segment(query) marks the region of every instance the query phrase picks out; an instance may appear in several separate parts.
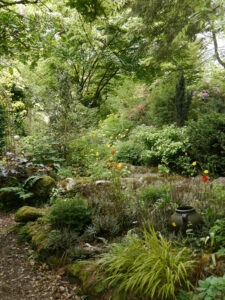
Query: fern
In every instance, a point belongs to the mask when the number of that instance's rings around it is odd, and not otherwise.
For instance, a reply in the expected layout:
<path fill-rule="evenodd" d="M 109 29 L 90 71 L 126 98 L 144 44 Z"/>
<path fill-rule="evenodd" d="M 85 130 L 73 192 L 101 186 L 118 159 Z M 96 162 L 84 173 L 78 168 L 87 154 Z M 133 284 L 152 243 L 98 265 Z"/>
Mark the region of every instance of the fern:
<path fill-rule="evenodd" d="M 26 190 L 30 190 L 34 185 L 34 184 L 42 178 L 41 176 L 29 176 L 31 177 L 27 178 L 23 185 L 23 186 Z"/>

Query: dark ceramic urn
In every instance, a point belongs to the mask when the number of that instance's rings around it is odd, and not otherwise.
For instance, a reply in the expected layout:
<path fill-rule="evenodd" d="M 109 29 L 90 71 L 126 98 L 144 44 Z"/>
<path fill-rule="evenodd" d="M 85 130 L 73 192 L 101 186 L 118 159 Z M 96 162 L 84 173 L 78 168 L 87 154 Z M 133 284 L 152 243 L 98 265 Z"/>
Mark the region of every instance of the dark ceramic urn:
<path fill-rule="evenodd" d="M 186 229 L 188 224 L 190 224 L 193 228 L 196 227 L 201 224 L 202 220 L 201 216 L 198 214 L 193 206 L 180 206 L 182 207 L 178 207 L 175 212 L 171 217 L 171 224 L 174 228 L 179 229 Z"/>

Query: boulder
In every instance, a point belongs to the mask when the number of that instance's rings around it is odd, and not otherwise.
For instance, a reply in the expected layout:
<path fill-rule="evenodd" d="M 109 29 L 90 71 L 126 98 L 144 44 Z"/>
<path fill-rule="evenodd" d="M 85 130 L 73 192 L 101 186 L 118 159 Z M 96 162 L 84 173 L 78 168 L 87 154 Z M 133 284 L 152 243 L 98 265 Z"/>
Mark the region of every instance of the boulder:
<path fill-rule="evenodd" d="M 58 187 L 64 191 L 62 192 L 71 192 L 74 188 L 76 184 L 75 180 L 72 178 L 65 178 L 65 179 L 60 182 L 59 181 Z"/>
<path fill-rule="evenodd" d="M 54 179 L 52 177 L 45 175 L 43 175 L 36 181 L 32 187 L 31 191 L 33 192 L 36 197 L 41 197 L 39 198 L 45 197 L 43 198 L 48 198 L 51 192 L 52 188 L 56 187 L 56 183 Z"/>
<path fill-rule="evenodd" d="M 40 217 L 44 216 L 47 212 L 46 209 L 42 209 L 29 206 L 22 206 L 15 214 L 15 221 L 18 222 L 25 223 L 30 221 L 34 221 Z"/>

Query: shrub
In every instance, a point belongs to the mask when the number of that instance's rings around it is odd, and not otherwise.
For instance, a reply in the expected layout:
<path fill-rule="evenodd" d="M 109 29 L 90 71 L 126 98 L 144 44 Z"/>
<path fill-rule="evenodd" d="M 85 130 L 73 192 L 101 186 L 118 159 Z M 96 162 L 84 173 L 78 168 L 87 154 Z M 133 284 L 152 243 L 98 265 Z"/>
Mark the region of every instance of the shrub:
<path fill-rule="evenodd" d="M 68 227 L 75 230 L 79 231 L 83 230 L 86 225 L 90 224 L 91 220 L 91 213 L 89 208 L 87 204 L 84 200 L 74 198 L 72 199 L 58 199 L 52 209 L 48 217 L 52 226 L 52 227 L 59 228 Z"/>
<path fill-rule="evenodd" d="M 145 145 L 145 149 L 141 154 L 141 161 L 145 163 L 147 166 L 151 165 L 155 166 L 160 164 L 168 168 L 172 171 L 184 174 L 194 175 L 195 170 L 191 164 L 192 158 L 188 155 L 189 151 L 189 140 L 186 127 L 178 128 L 173 125 L 165 126 L 161 129 L 153 128 L 155 127 L 140 126 L 135 129 L 132 134 L 136 136 L 136 144 L 142 143 Z"/>
<path fill-rule="evenodd" d="M 225 167 L 225 114 L 212 113 L 205 116 L 195 122 L 193 121 L 189 124 L 188 131 L 190 142 L 191 155 L 199 164 L 203 168 L 210 170 L 210 173 L 215 176 L 223 176 Z"/>
<path fill-rule="evenodd" d="M 151 185 L 141 190 L 139 197 L 142 202 L 148 204 L 154 204 L 157 200 L 162 199 L 168 199 L 169 195 L 169 187 L 165 185 Z"/>
<path fill-rule="evenodd" d="M 18 151 L 22 151 L 28 154 L 36 161 L 36 163 L 46 164 L 51 163 L 59 163 L 63 161 L 59 150 L 59 146 L 58 142 L 54 141 L 50 136 L 40 136 L 36 135 L 38 136 L 29 136 L 25 137 L 20 140 L 20 144 L 18 148 Z"/>
<path fill-rule="evenodd" d="M 139 299 L 145 299 L 146 296 L 152 299 L 175 299 L 176 288 L 183 287 L 189 287 L 190 283 L 188 279 L 188 272 L 194 264 L 190 259 L 188 248 L 183 248 L 178 252 L 173 252 L 171 243 L 162 237 L 161 234 L 157 235 L 153 228 L 151 228 L 150 233 L 145 229 L 143 233 L 145 238 L 129 235 L 123 244 L 114 244 L 110 252 L 103 257 L 100 261 L 100 267 L 106 277 L 105 281 L 108 282 L 109 286 L 116 286 L 118 292 L 132 293 L 138 295 Z"/>
<path fill-rule="evenodd" d="M 142 164 L 142 160 L 141 155 L 143 150 L 145 149 L 144 145 L 133 141 L 126 141 L 124 142 L 119 144 L 117 148 L 118 152 L 117 156 L 117 160 L 126 163 L 130 163 L 134 165 L 138 165 Z"/>

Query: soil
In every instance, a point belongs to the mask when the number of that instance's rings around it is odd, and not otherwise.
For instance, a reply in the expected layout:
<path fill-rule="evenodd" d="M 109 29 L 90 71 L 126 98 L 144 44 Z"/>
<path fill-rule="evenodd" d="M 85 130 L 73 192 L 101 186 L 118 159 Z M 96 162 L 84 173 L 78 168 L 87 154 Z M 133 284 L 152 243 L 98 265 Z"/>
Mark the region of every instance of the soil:
<path fill-rule="evenodd" d="M 37 264 L 34 259 L 34 253 L 29 244 L 19 243 L 17 235 L 13 229 L 15 227 L 14 214 L 6 214 L 0 213 L 0 300 L 67 300 L 65 299 L 78 300 L 82 299 L 75 294 L 78 289 L 76 285 L 70 283 L 65 276 L 63 268 L 56 271 L 50 270 L 46 264 L 38 265 Z"/>

